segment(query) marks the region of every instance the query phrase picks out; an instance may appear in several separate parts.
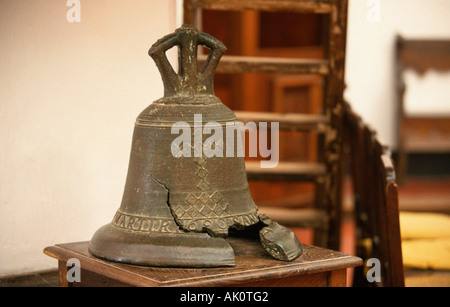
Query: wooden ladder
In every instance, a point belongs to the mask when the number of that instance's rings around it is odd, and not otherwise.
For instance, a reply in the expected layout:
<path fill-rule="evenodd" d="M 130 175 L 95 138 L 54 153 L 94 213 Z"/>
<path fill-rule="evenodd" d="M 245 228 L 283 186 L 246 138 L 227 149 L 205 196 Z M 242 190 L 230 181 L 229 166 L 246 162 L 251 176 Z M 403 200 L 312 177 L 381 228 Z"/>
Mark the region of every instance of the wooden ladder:
<path fill-rule="evenodd" d="M 248 181 L 303 181 L 316 183 L 315 208 L 309 209 L 276 208 L 265 210 L 271 218 L 287 226 L 298 227 L 311 227 L 315 229 L 313 244 L 337 250 L 340 246 L 340 237 L 342 194 L 343 156 L 343 109 L 344 70 L 347 16 L 347 0 L 184 0 L 184 23 L 191 24 L 201 29 L 201 20 L 202 10 L 240 11 L 251 10 L 273 12 L 289 12 L 323 14 L 328 18 L 326 34 L 325 59 L 281 58 L 277 57 L 223 56 L 216 72 L 221 73 L 271 73 L 297 75 L 317 74 L 324 77 L 323 95 L 324 99 L 324 106 L 320 114 L 306 114 L 236 111 L 235 114 L 241 122 L 279 122 L 279 131 L 302 131 L 320 134 L 317 162 L 281 162 L 274 168 L 260 168 L 259 163 L 252 161 L 246 161 Z M 206 60 L 206 56 L 199 56 L 200 62 Z"/>

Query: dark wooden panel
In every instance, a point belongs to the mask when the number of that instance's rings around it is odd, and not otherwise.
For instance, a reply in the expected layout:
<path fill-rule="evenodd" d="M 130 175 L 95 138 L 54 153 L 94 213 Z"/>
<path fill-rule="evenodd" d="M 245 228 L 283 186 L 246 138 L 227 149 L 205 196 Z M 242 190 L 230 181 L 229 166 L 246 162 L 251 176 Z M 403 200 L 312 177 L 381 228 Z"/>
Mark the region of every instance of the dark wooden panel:
<path fill-rule="evenodd" d="M 297 74 L 328 74 L 328 62 L 325 60 L 321 60 L 290 58 L 261 57 L 239 56 L 223 56 L 216 71 L 219 73 L 252 73 L 256 72 L 261 73 L 274 73 Z M 201 66 L 206 60 L 206 56 L 199 56 L 199 62 Z"/>

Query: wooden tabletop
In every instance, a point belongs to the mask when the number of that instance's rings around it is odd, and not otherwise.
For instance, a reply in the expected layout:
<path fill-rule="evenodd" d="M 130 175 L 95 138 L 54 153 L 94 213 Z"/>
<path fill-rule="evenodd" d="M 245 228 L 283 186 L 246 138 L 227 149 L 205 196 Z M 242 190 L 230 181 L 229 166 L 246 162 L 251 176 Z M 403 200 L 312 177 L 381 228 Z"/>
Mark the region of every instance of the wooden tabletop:
<path fill-rule="evenodd" d="M 117 263 L 103 260 L 91 255 L 88 251 L 88 242 L 79 242 L 55 245 L 44 249 L 45 254 L 64 262 L 71 258 L 76 258 L 80 261 L 81 269 L 87 270 L 132 286 L 168 287 L 173 286 L 232 286 L 264 279 L 273 279 L 338 270 L 362 265 L 362 259 L 339 252 L 303 244 L 303 255 L 291 262 L 286 262 L 275 260 L 263 249 L 259 241 L 237 238 L 226 238 L 235 251 L 236 266 L 224 268 L 179 268 L 147 267 Z"/>

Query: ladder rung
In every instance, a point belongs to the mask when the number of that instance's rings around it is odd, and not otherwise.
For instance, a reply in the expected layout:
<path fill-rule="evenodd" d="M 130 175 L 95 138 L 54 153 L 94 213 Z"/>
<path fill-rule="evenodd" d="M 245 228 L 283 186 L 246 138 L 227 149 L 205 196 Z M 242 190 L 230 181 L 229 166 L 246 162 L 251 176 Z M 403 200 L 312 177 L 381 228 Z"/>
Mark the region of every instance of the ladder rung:
<path fill-rule="evenodd" d="M 248 180 L 261 181 L 315 181 L 326 173 L 326 166 L 322 163 L 296 162 L 279 162 L 277 166 L 273 168 L 260 168 L 260 161 L 246 161 L 245 163 Z"/>
<path fill-rule="evenodd" d="M 283 11 L 309 13 L 331 13 L 331 7 L 330 0 L 255 0 L 251 1 L 235 0 L 192 0 L 192 7 L 199 7 L 204 9 L 217 10 L 249 10 L 272 11 Z"/>
<path fill-rule="evenodd" d="M 216 72 L 221 73 L 264 73 L 305 74 L 319 74 L 324 75 L 328 74 L 328 61 L 324 60 L 289 58 L 263 57 L 237 56 L 223 56 L 217 68 Z M 205 55 L 199 55 L 198 60 L 201 65 L 205 63 L 207 56 Z"/>
<path fill-rule="evenodd" d="M 323 132 L 327 123 L 326 116 L 321 114 L 299 114 L 287 113 L 261 112 L 235 111 L 234 112 L 239 121 L 242 121 L 243 123 L 254 122 L 258 125 L 259 122 L 279 122 L 279 130 L 300 131 L 309 131 L 313 130 L 319 132 Z"/>

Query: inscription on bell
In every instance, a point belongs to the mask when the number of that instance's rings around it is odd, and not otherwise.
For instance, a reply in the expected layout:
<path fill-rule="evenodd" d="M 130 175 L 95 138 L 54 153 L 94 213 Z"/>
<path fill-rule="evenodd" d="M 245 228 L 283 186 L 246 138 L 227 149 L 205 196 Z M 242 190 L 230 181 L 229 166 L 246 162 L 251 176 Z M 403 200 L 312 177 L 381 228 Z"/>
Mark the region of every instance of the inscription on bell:
<path fill-rule="evenodd" d="M 172 220 L 167 219 L 163 219 L 144 217 L 140 217 L 122 213 L 123 212 L 118 211 L 113 219 L 113 224 L 120 228 L 141 232 L 149 232 L 172 233 L 179 233 L 184 232 L 179 229 L 177 224 Z"/>

